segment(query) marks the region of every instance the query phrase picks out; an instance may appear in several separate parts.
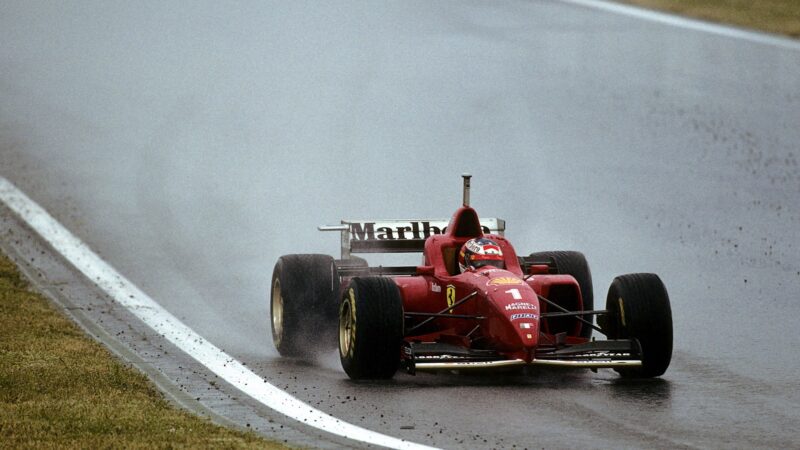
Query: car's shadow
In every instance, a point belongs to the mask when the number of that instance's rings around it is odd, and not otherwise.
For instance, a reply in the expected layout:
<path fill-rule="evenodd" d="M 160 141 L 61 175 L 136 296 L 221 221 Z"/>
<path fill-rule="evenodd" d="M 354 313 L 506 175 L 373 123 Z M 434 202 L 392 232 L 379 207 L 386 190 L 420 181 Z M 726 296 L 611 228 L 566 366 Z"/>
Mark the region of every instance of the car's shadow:
<path fill-rule="evenodd" d="M 411 389 L 417 390 L 459 388 L 468 387 L 502 389 L 528 389 L 557 390 L 562 389 L 594 391 L 599 389 L 623 401 L 646 402 L 662 402 L 670 398 L 672 386 L 669 380 L 660 378 L 643 379 L 623 378 L 610 369 L 601 369 L 596 372 L 585 369 L 572 369 L 541 367 L 518 368 L 501 371 L 443 371 L 436 373 L 419 373 L 413 376 L 399 369 L 393 378 L 385 380 L 351 380 L 338 365 L 338 355 L 323 355 L 315 361 L 289 358 L 277 358 L 270 362 L 268 371 L 275 371 L 277 375 L 291 373 L 295 382 L 302 380 L 304 373 L 314 377 L 323 377 L 344 390 L 365 388 L 382 390 L 387 392 Z"/>

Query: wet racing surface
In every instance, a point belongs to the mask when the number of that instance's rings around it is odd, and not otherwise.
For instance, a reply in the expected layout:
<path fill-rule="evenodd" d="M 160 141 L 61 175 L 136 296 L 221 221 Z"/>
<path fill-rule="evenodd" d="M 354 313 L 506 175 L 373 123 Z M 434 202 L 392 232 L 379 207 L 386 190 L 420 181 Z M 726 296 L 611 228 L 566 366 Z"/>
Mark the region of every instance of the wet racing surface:
<path fill-rule="evenodd" d="M 19 186 L 138 286 L 191 327 L 268 379 L 306 402 L 347 421 L 394 436 L 440 447 L 798 447 L 800 338 L 796 323 L 800 285 L 800 50 L 722 37 L 560 3 L 535 1 L 501 3 L 299 4 L 164 4 L 16 2 L 0 6 L 0 174 Z M 664 279 L 672 301 L 676 345 L 672 366 L 661 380 L 621 381 L 613 372 L 541 372 L 484 376 L 399 374 L 392 382 L 350 382 L 333 354 L 314 365 L 279 359 L 269 338 L 267 296 L 272 267 L 281 253 L 338 253 L 338 236 L 316 232 L 316 226 L 346 218 L 447 218 L 460 203 L 460 172 L 473 172 L 472 204 L 480 215 L 507 219 L 507 236 L 520 254 L 543 250 L 583 250 L 592 268 L 596 302 L 599 307 L 615 274 L 655 271 Z"/>

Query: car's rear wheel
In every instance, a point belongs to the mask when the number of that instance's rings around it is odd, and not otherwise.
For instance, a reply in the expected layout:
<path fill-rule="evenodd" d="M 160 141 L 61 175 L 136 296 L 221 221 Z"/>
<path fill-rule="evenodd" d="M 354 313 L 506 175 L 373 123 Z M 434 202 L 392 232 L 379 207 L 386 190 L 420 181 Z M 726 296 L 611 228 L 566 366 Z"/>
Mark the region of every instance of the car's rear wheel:
<path fill-rule="evenodd" d="M 580 288 L 584 311 L 588 311 L 593 309 L 593 287 L 591 273 L 588 263 L 585 257 L 581 252 L 573 251 L 546 251 L 529 254 L 529 258 L 539 261 L 553 260 L 559 274 L 565 274 L 570 275 L 577 281 Z M 581 324 L 580 336 L 587 339 L 591 337 L 593 328 L 583 322 Z M 585 315 L 584 319 L 591 322 L 593 317 Z"/>
<path fill-rule="evenodd" d="M 671 360 L 673 341 L 673 331 L 670 301 L 665 286 L 656 274 L 639 273 L 619 276 L 614 279 L 608 292 L 606 308 L 610 313 L 600 322 L 609 339 L 637 339 L 642 349 L 642 366 L 638 368 L 616 370 L 624 377 L 636 377 L 645 378 L 661 376 L 667 369 Z"/>
<path fill-rule="evenodd" d="M 297 357 L 310 356 L 335 349 L 339 282 L 338 273 L 332 257 L 325 255 L 309 254 L 285 255 L 280 257 L 273 270 L 270 299 L 270 314 L 273 343 L 282 356 Z"/>
<path fill-rule="evenodd" d="M 392 279 L 383 277 L 356 277 L 351 280 L 342 297 L 339 310 L 339 348 L 342 367 L 351 379 L 387 379 L 393 377 L 399 367 L 400 351 L 403 335 L 403 307 L 399 290 Z"/>

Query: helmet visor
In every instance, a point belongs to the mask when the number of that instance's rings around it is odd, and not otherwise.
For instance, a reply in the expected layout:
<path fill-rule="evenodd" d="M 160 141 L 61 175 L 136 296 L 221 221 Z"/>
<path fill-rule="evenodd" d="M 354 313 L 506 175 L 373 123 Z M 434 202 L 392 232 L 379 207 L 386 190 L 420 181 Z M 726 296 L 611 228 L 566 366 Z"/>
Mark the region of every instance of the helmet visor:
<path fill-rule="evenodd" d="M 473 258 L 470 262 L 473 268 L 478 268 L 486 266 L 492 266 L 498 268 L 504 268 L 504 261 L 501 259 L 479 259 Z"/>

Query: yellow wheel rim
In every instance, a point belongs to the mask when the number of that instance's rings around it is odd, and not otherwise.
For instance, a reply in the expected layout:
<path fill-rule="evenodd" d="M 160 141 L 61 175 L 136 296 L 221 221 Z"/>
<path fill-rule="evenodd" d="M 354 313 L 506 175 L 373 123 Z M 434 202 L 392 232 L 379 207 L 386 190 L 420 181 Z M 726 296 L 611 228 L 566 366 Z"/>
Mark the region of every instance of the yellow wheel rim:
<path fill-rule="evenodd" d="M 352 298 L 343 301 L 340 308 L 339 327 L 339 348 L 341 356 L 352 356 L 354 350 L 356 326 L 355 320 L 355 310 L 352 306 Z M 351 291 L 351 298 L 352 296 L 352 289 Z"/>
<path fill-rule="evenodd" d="M 276 278 L 273 285 L 272 291 L 271 314 L 273 337 L 274 344 L 277 348 L 280 346 L 283 336 L 284 314 L 284 308 L 283 299 L 281 293 L 280 281 Z"/>

